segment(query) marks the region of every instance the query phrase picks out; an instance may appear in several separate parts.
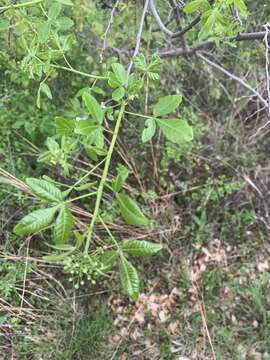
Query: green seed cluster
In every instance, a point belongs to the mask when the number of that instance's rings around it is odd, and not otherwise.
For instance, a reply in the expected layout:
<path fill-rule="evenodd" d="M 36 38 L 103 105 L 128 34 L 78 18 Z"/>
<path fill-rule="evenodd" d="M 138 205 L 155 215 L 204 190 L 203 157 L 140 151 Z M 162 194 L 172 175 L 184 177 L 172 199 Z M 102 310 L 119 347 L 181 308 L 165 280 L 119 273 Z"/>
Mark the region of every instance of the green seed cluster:
<path fill-rule="evenodd" d="M 74 287 L 77 289 L 85 284 L 85 282 L 89 282 L 93 285 L 96 284 L 96 279 L 103 274 L 102 270 L 104 267 L 103 263 L 99 260 L 97 256 L 84 255 L 79 256 L 73 255 L 65 261 L 64 270 L 66 273 L 70 274 L 69 281 L 75 283 Z"/>

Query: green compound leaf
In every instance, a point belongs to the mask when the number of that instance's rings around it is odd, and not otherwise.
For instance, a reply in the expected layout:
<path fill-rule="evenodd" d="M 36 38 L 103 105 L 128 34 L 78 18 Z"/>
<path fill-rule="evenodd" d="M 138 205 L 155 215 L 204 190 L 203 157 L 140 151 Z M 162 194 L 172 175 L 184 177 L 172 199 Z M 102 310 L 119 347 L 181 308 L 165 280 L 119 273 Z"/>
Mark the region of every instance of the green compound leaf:
<path fill-rule="evenodd" d="M 138 206 L 137 203 L 128 196 L 124 194 L 120 193 L 121 194 L 116 194 L 117 201 L 119 205 L 121 213 L 127 224 L 141 226 L 147 226 L 149 223 L 148 219 L 146 218 Z"/>
<path fill-rule="evenodd" d="M 86 106 L 94 121 L 95 121 L 99 124 L 101 124 L 103 120 L 104 114 L 104 112 L 101 106 L 93 96 L 85 92 L 84 92 L 82 96 L 84 102 Z"/>
<path fill-rule="evenodd" d="M 158 103 L 154 106 L 154 110 L 153 112 L 155 117 L 163 116 L 172 112 L 178 107 L 182 100 L 182 96 L 180 95 L 168 95 L 170 96 L 165 96 L 160 98 L 158 101 Z"/>
<path fill-rule="evenodd" d="M 64 136 L 72 135 L 75 127 L 75 121 L 73 120 L 66 119 L 62 117 L 55 117 L 56 131 L 59 135 L 66 135 Z"/>
<path fill-rule="evenodd" d="M 125 167 L 126 166 L 120 165 L 117 170 L 118 172 L 116 179 L 112 182 L 112 188 L 115 193 L 119 192 L 121 189 L 123 185 L 129 174 L 129 170 Z"/>
<path fill-rule="evenodd" d="M 54 240 L 57 245 L 65 244 L 71 232 L 74 220 L 71 212 L 68 208 L 63 205 L 60 210 L 55 222 L 54 233 Z"/>
<path fill-rule="evenodd" d="M 126 294 L 133 300 L 135 301 L 138 299 L 139 295 L 139 278 L 136 270 L 130 262 L 122 255 L 121 257 L 120 255 L 120 278 L 123 291 Z"/>
<path fill-rule="evenodd" d="M 135 256 L 151 256 L 159 252 L 162 248 L 161 244 L 157 244 L 152 242 L 141 240 L 143 241 L 137 240 L 127 240 L 126 242 L 125 240 L 121 246 L 122 251 Z"/>
<path fill-rule="evenodd" d="M 20 221 L 15 227 L 14 230 L 15 234 L 20 235 L 32 234 L 38 232 L 42 230 L 50 225 L 54 218 L 54 216 L 59 206 L 55 206 L 55 207 L 38 210 L 35 211 L 27 215 L 22 219 Z"/>
<path fill-rule="evenodd" d="M 193 138 L 193 132 L 192 128 L 185 120 L 177 118 L 173 118 L 175 119 L 156 119 L 157 122 L 162 132 L 167 139 L 175 143 L 180 144 L 191 141 Z"/>
<path fill-rule="evenodd" d="M 45 180 L 41 180 L 33 178 L 27 178 L 26 180 L 26 184 L 30 187 L 33 193 L 40 198 L 51 202 L 58 202 L 58 203 L 63 201 L 63 197 L 61 192 L 56 186 L 49 182 Z"/>
<path fill-rule="evenodd" d="M 151 140 L 154 135 L 155 135 L 156 129 L 156 123 L 154 119 L 152 118 L 150 118 L 145 121 L 145 126 L 146 126 L 142 133 L 142 142 L 145 143 Z"/>

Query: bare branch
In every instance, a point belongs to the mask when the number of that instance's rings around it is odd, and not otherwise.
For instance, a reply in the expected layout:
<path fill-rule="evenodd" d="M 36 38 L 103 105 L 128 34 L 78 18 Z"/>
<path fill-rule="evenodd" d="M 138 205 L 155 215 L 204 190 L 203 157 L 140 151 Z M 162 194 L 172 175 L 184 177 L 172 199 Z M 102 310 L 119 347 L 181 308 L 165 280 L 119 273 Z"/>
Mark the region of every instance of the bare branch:
<path fill-rule="evenodd" d="M 229 77 L 234 80 L 241 84 L 244 87 L 254 94 L 261 102 L 265 107 L 268 107 L 268 103 L 262 96 L 258 91 L 242 80 L 242 79 L 231 73 L 230 72 L 219 65 L 213 62 L 206 57 L 200 52 L 199 51 L 196 55 L 205 62 L 209 64 L 209 65 L 222 72 Z"/>
<path fill-rule="evenodd" d="M 133 62 L 133 58 L 137 56 L 139 52 L 141 40 L 143 27 L 146 15 L 149 5 L 150 0 L 146 0 L 145 3 L 142 14 L 140 22 L 138 31 L 136 40 L 136 44 L 135 49 L 133 54 L 132 59 L 129 65 L 127 73 L 130 74 L 132 67 Z"/>
<path fill-rule="evenodd" d="M 161 30 L 168 35 L 171 36 L 173 35 L 173 31 L 172 33 L 169 29 L 168 30 L 162 21 L 156 9 L 154 2 L 154 0 L 150 0 L 150 7 L 152 14 L 154 17 Z"/>

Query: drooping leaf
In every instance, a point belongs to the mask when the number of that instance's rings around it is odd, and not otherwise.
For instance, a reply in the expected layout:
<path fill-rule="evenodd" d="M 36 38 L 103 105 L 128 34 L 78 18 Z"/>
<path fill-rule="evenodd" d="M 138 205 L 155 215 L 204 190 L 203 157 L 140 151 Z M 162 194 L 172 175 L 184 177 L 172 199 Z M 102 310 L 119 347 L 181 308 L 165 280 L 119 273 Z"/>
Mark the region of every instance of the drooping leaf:
<path fill-rule="evenodd" d="M 122 251 L 135 256 L 151 256 L 162 250 L 162 245 L 151 242 L 142 240 L 127 240 L 122 243 L 121 247 Z"/>
<path fill-rule="evenodd" d="M 152 118 L 150 118 L 145 121 L 145 126 L 146 126 L 142 133 L 142 142 L 145 143 L 152 139 L 152 138 L 155 134 L 156 130 L 156 123 L 154 119 Z"/>
<path fill-rule="evenodd" d="M 123 185 L 129 174 L 129 170 L 124 166 L 119 166 L 117 170 L 118 173 L 116 178 L 112 183 L 112 188 L 115 193 L 119 192 L 121 189 Z"/>
<path fill-rule="evenodd" d="M 133 200 L 128 196 L 124 194 L 120 193 L 121 194 L 116 194 L 116 198 L 120 208 L 121 213 L 127 224 L 140 226 L 144 226 L 148 225 L 149 222 L 140 209 L 135 201 Z"/>
<path fill-rule="evenodd" d="M 32 178 L 27 178 L 26 181 L 27 184 L 31 189 L 34 194 L 40 198 L 51 202 L 60 202 L 64 199 L 61 192 L 55 185 L 50 182 L 43 180 Z"/>
<path fill-rule="evenodd" d="M 193 138 L 193 132 L 192 128 L 186 121 L 186 120 L 175 118 L 171 119 L 156 119 L 157 122 L 162 132 L 167 139 L 175 143 L 180 144 L 191 141 Z"/>
<path fill-rule="evenodd" d="M 182 99 L 181 95 L 168 95 L 170 96 L 165 96 L 160 98 L 158 101 L 158 103 L 154 106 L 154 110 L 153 112 L 155 117 L 157 117 L 168 114 L 172 112 L 178 107 L 182 100 Z"/>
<path fill-rule="evenodd" d="M 72 134 L 74 130 L 75 126 L 75 122 L 74 120 L 66 119 L 62 117 L 55 117 L 56 131 L 58 134 L 67 136 Z"/>
<path fill-rule="evenodd" d="M 60 210 L 55 222 L 54 233 L 54 240 L 57 245 L 64 244 L 65 244 L 68 239 L 69 236 L 72 229 L 73 223 L 73 217 L 71 212 L 67 207 L 63 205 Z"/>
<path fill-rule="evenodd" d="M 40 231 L 49 226 L 53 220 L 55 214 L 59 206 L 55 206 L 55 207 L 48 208 L 34 211 L 22 218 L 16 226 L 15 225 L 14 232 L 18 235 L 23 235 L 32 234 Z"/>
<path fill-rule="evenodd" d="M 50 100 L 52 99 L 52 95 L 49 85 L 44 82 L 43 81 L 40 85 L 40 91 L 44 93 Z"/>
<path fill-rule="evenodd" d="M 135 301 L 138 299 L 139 295 L 139 280 L 138 275 L 136 270 L 130 262 L 122 255 L 120 258 L 120 277 L 122 288 L 125 294 L 127 294 L 131 299 Z"/>
<path fill-rule="evenodd" d="M 104 112 L 100 105 L 95 98 L 91 95 L 87 93 L 84 93 L 82 97 L 85 104 L 94 121 L 95 121 L 99 124 L 101 124 L 103 120 L 104 114 Z"/>

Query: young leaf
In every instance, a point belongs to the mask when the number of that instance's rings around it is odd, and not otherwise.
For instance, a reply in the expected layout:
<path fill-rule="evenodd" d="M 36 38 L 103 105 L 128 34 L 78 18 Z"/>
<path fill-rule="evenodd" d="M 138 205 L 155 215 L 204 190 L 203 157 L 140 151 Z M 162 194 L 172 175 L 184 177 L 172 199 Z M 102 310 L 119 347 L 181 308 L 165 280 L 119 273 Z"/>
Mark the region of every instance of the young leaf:
<path fill-rule="evenodd" d="M 40 231 L 50 225 L 59 206 L 55 206 L 55 207 L 38 210 L 32 212 L 21 219 L 17 225 L 15 226 L 14 231 L 17 235 L 23 235 L 35 233 Z"/>
<path fill-rule="evenodd" d="M 162 245 L 151 242 L 142 240 L 127 240 L 126 242 L 125 240 L 121 246 L 122 251 L 135 256 L 151 256 L 162 250 Z"/>
<path fill-rule="evenodd" d="M 245 17 L 247 17 L 248 13 L 248 11 L 245 3 L 244 0 L 234 0 L 234 5 L 239 12 Z"/>
<path fill-rule="evenodd" d="M 182 144 L 182 143 L 191 141 L 193 138 L 193 131 L 191 126 L 184 120 L 175 118 L 176 119 L 157 119 L 158 124 L 162 132 L 168 140 L 178 144 Z"/>
<path fill-rule="evenodd" d="M 75 125 L 75 121 L 73 120 L 66 119 L 62 117 L 55 117 L 56 130 L 58 134 L 67 136 L 73 134 L 74 129 Z"/>
<path fill-rule="evenodd" d="M 120 193 L 121 194 L 116 194 L 116 196 L 120 209 L 121 213 L 127 224 L 140 226 L 144 226 L 148 225 L 149 222 L 140 209 L 135 201 L 133 200 L 128 196 Z"/>
<path fill-rule="evenodd" d="M 40 91 L 44 93 L 50 100 L 52 99 L 52 95 L 49 85 L 44 82 L 43 81 L 40 85 Z"/>
<path fill-rule="evenodd" d="M 103 120 L 104 114 L 103 110 L 100 105 L 97 101 L 92 95 L 85 93 L 84 93 L 82 97 L 85 104 L 93 119 L 99 124 L 101 124 Z"/>
<path fill-rule="evenodd" d="M 130 262 L 122 255 L 120 258 L 120 277 L 121 283 L 124 293 L 128 295 L 131 299 L 135 301 L 138 299 L 139 295 L 139 280 L 138 275 L 136 270 Z"/>
<path fill-rule="evenodd" d="M 54 185 L 50 182 L 44 181 L 46 180 L 41 180 L 33 178 L 27 178 L 26 181 L 27 184 L 31 189 L 34 194 L 40 198 L 51 202 L 61 202 L 63 199 L 61 191 Z"/>
<path fill-rule="evenodd" d="M 184 9 L 183 9 L 186 14 L 189 14 L 194 12 L 198 10 L 202 4 L 203 4 L 204 0 L 195 0 L 193 1 L 192 1 L 188 3 L 184 6 Z"/>
<path fill-rule="evenodd" d="M 146 126 L 142 133 L 142 142 L 145 143 L 149 141 L 154 135 L 156 131 L 156 123 L 154 119 L 152 118 L 150 118 L 145 121 L 145 126 Z"/>
<path fill-rule="evenodd" d="M 60 210 L 55 222 L 54 233 L 54 240 L 57 245 L 64 244 L 65 244 L 68 239 L 69 236 L 72 229 L 73 223 L 73 217 L 71 212 L 68 208 L 63 205 Z"/>
<path fill-rule="evenodd" d="M 117 63 L 113 63 L 111 66 L 114 74 L 116 78 L 120 85 L 125 85 L 127 81 L 127 73 L 125 69 L 122 64 Z"/>
<path fill-rule="evenodd" d="M 119 192 L 121 189 L 123 185 L 129 174 L 129 170 L 124 166 L 119 166 L 117 170 L 118 172 L 116 179 L 112 182 L 112 188 L 115 193 Z"/>
<path fill-rule="evenodd" d="M 182 99 L 181 95 L 168 95 L 170 96 L 165 96 L 160 98 L 158 101 L 158 103 L 154 106 L 154 110 L 153 112 L 155 117 L 156 117 L 168 114 L 172 112 L 178 107 L 182 100 Z"/>

